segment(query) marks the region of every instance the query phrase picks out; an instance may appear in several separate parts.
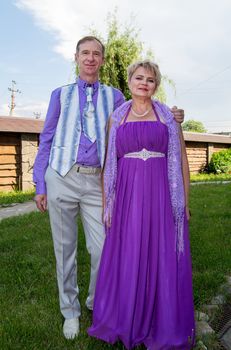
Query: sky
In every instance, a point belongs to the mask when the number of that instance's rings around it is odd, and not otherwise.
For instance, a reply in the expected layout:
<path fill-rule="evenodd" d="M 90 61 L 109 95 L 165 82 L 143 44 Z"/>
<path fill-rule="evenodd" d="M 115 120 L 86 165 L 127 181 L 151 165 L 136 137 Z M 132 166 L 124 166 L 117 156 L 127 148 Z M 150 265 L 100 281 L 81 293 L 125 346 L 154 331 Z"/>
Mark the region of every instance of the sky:
<path fill-rule="evenodd" d="M 167 103 L 170 107 L 176 105 L 185 110 L 185 120 L 194 119 L 202 122 L 209 132 L 231 131 L 231 23 L 230 19 L 231 11 L 231 0 L 216 1 L 212 0 L 125 0 L 91 0 L 87 2 L 79 0 L 0 0 L 0 116 L 9 116 L 10 92 L 8 88 L 12 88 L 12 80 L 16 81 L 15 90 L 20 90 L 15 95 L 16 106 L 14 112 L 15 116 L 45 118 L 51 92 L 57 87 L 75 81 L 74 66 L 74 54 L 76 43 L 82 36 L 88 35 L 93 27 L 105 39 L 107 28 L 106 21 L 108 13 L 117 10 L 117 16 L 122 29 L 126 23 L 135 27 L 139 32 L 139 40 L 143 42 L 145 50 L 150 48 L 154 53 L 162 74 L 166 75 L 175 82 L 176 91 L 167 86 Z"/>

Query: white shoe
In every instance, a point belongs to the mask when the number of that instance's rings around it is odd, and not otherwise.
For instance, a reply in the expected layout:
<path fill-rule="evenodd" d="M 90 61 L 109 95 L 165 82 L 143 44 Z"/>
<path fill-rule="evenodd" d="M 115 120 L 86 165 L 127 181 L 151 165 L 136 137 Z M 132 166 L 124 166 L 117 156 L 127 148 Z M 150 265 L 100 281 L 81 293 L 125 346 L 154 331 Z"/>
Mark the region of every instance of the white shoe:
<path fill-rule="evenodd" d="M 88 297 L 85 304 L 87 308 L 89 311 L 93 311 L 93 306 L 94 300 L 88 296 Z"/>
<path fill-rule="evenodd" d="M 65 338 L 68 339 L 73 339 L 78 336 L 79 332 L 79 318 L 73 318 L 69 319 L 65 319 L 63 326 L 63 333 Z"/>
<path fill-rule="evenodd" d="M 89 311 L 93 311 L 93 305 L 87 304 L 86 302 L 86 306 Z"/>

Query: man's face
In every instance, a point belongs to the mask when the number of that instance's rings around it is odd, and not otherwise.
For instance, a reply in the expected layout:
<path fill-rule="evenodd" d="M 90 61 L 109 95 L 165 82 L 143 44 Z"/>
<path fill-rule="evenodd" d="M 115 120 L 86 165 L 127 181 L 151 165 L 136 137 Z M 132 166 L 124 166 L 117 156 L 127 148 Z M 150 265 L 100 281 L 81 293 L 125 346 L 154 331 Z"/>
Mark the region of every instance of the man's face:
<path fill-rule="evenodd" d="M 99 69 L 104 62 L 101 45 L 95 40 L 91 40 L 93 41 L 87 41 L 81 44 L 80 44 L 78 53 L 76 51 L 75 58 L 77 65 L 78 63 L 80 77 L 85 80 L 97 80 L 98 78 Z"/>

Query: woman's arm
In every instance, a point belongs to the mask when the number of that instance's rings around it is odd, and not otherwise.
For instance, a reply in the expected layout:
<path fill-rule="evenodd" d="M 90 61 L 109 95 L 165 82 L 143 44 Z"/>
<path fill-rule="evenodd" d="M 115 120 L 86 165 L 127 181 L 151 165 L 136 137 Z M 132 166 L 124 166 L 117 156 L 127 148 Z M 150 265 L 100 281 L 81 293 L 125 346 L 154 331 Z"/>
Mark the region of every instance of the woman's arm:
<path fill-rule="evenodd" d="M 185 143 L 181 126 L 182 125 L 178 124 L 179 135 L 181 144 L 181 155 L 182 171 L 184 187 L 185 199 L 185 204 L 187 220 L 191 219 L 190 218 L 189 201 L 190 179 L 190 176 L 189 165 L 186 150 Z"/>

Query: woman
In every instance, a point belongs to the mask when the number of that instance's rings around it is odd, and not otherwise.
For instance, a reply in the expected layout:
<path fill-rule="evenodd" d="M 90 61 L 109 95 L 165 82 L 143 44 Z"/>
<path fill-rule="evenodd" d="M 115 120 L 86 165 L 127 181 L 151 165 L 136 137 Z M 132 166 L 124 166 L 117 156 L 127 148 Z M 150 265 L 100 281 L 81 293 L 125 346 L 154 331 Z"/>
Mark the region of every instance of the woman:
<path fill-rule="evenodd" d="M 127 349 L 143 343 L 150 350 L 181 350 L 192 349 L 194 342 L 194 319 L 190 252 L 189 248 L 188 229 L 189 211 L 188 207 L 189 175 L 187 158 L 181 130 L 176 123 L 168 107 L 151 99 L 160 84 L 161 76 L 158 66 L 147 60 L 130 65 L 128 69 L 128 82 L 132 97 L 131 101 L 126 102 L 112 114 L 107 157 L 104 174 L 105 206 L 105 219 L 107 227 L 107 234 L 101 261 L 96 290 L 93 317 L 93 324 L 89 330 L 89 334 L 112 344 L 118 340 L 122 341 Z"/>

